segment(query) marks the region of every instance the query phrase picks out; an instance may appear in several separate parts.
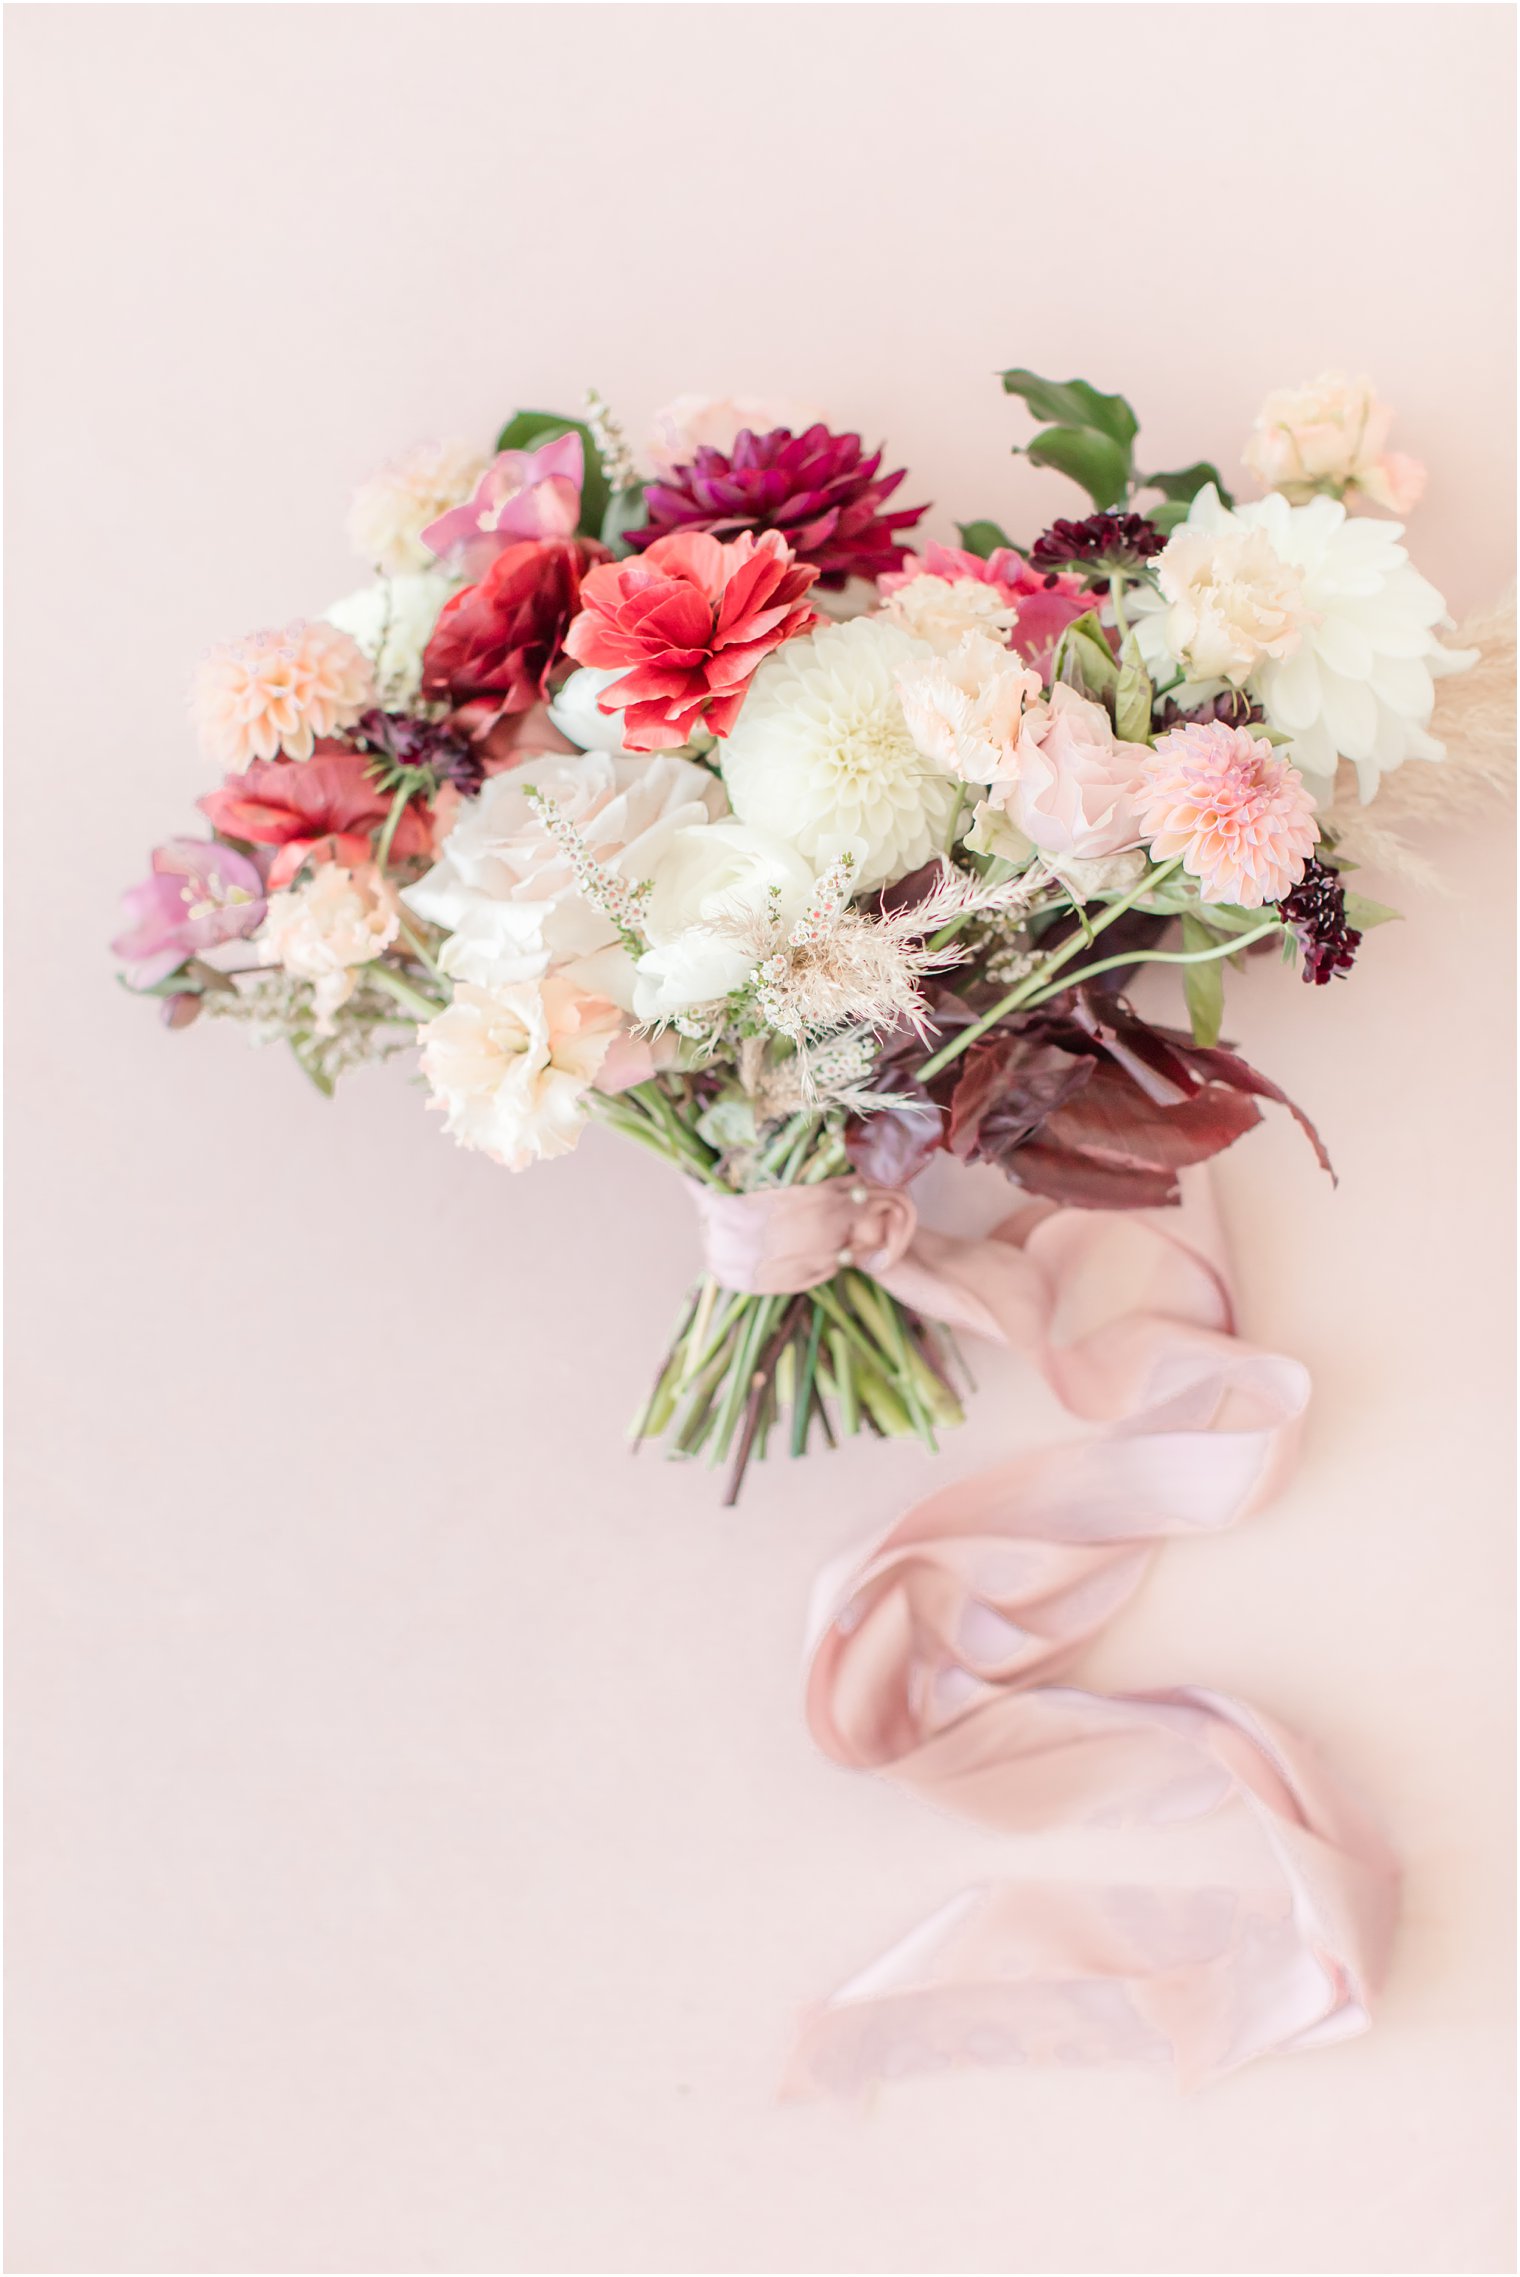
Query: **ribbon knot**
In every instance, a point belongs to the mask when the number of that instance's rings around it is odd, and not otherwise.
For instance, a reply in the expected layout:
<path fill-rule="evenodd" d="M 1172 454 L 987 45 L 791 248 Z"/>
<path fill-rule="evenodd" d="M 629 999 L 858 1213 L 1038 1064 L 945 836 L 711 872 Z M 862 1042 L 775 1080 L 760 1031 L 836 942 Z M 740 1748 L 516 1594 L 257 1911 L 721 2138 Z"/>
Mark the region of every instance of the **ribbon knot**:
<path fill-rule="evenodd" d="M 1071 1825 L 1162 1826 L 1240 1804 L 1263 1835 L 1261 1876 L 1219 1886 L 1017 1885 L 965 1892 L 811 2013 L 793 2062 L 792 2090 L 849 2089 L 907 2070 L 960 2061 L 1169 2057 L 1191 2086 L 1270 2051 L 1319 2045 L 1363 2029 L 1385 1968 L 1397 1910 L 1398 1867 L 1380 1832 L 1302 1740 L 1227 1696 L 1189 1688 L 1102 1696 L 1063 1681 L 1074 1656 L 1127 1602 L 1164 1537 L 1226 1527 L 1271 1499 L 1289 1473 L 1309 1388 L 1302 1366 L 1238 1339 L 1200 1180 L 1190 1190 L 1190 1239 L 1163 1215 L 1030 1208 L 983 1240 L 962 1241 L 921 1227 L 908 1195 L 852 1178 L 736 1196 L 694 1186 L 709 1270 L 726 1286 L 763 1295 L 806 1291 L 853 1263 L 928 1317 L 1027 1351 L 1070 1412 L 1107 1429 L 941 1486 L 870 1544 L 831 1565 L 816 1588 L 806 1708 L 814 1739 L 838 1763 L 887 1775 L 927 1800 L 1009 1833 Z"/>

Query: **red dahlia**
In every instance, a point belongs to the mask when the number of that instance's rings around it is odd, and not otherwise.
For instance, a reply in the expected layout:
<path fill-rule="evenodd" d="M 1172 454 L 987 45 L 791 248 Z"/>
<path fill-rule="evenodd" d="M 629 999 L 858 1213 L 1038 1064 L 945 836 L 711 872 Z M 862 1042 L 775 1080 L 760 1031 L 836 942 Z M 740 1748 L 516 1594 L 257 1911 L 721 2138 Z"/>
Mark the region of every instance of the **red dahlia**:
<path fill-rule="evenodd" d="M 446 601 L 424 653 L 423 694 L 448 700 L 472 735 L 482 735 L 497 718 L 529 711 L 547 692 L 550 674 L 563 657 L 564 635 L 579 605 L 581 579 L 589 568 L 608 557 L 604 548 L 588 540 L 549 539 L 520 541 L 498 555 L 478 581 Z"/>
<path fill-rule="evenodd" d="M 820 586 L 839 589 L 852 577 L 873 578 L 899 569 L 906 553 L 895 535 L 919 521 L 926 508 L 881 510 L 904 478 L 904 470 L 881 476 L 882 451 L 864 456 L 859 434 L 836 435 L 818 423 L 799 436 L 782 427 L 761 435 L 742 429 L 728 454 L 706 446 L 645 491 L 648 525 L 627 534 L 630 546 L 641 551 L 676 531 L 699 531 L 726 541 L 745 531 L 778 530 L 797 560 L 817 568 Z"/>

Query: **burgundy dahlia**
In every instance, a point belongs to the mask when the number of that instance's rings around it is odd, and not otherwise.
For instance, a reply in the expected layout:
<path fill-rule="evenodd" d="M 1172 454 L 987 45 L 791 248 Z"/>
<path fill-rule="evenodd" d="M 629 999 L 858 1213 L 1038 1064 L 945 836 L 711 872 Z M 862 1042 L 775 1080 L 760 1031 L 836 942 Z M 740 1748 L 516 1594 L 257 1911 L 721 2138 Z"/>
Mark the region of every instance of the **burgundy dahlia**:
<path fill-rule="evenodd" d="M 645 490 L 648 524 L 627 534 L 628 545 L 640 551 L 678 530 L 701 531 L 726 541 L 745 531 L 778 530 L 796 559 L 817 569 L 819 585 L 838 590 L 852 577 L 873 578 L 899 569 L 906 554 L 895 535 L 919 521 L 926 508 L 881 510 L 904 477 L 904 470 L 881 476 L 882 451 L 864 456 L 859 434 L 835 435 L 820 423 L 798 435 L 782 427 L 761 435 L 742 429 L 728 454 L 706 446 Z"/>
<path fill-rule="evenodd" d="M 1363 934 L 1346 923 L 1345 891 L 1338 871 L 1312 857 L 1299 884 L 1277 905 L 1282 918 L 1297 938 L 1304 956 L 1303 978 L 1306 983 L 1323 986 L 1338 974 L 1350 971 Z"/>
<path fill-rule="evenodd" d="M 1034 542 L 1027 557 L 1032 568 L 1050 573 L 1077 565 L 1093 571 L 1136 568 L 1165 548 L 1166 536 L 1141 514 L 1101 512 L 1076 521 L 1058 520 Z"/>

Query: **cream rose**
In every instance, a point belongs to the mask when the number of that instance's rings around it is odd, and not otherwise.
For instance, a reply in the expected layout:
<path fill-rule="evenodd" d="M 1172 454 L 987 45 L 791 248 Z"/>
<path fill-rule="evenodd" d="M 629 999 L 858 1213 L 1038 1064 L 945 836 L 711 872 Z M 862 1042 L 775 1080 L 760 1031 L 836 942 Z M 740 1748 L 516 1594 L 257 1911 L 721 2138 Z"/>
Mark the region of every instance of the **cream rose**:
<path fill-rule="evenodd" d="M 616 928 L 578 889 L 570 856 L 547 827 L 529 792 L 537 789 L 571 823 L 594 860 L 636 885 L 656 875 L 664 851 L 678 830 L 700 825 L 724 809 L 721 788 L 707 769 L 668 754 L 633 758 L 601 752 L 541 756 L 490 779 L 477 797 L 464 805 L 434 868 L 402 897 L 408 906 L 449 933 L 439 963 L 453 978 L 486 986 L 531 980 L 551 969 L 610 950 L 621 959 Z"/>
<path fill-rule="evenodd" d="M 582 991 L 560 975 L 485 989 L 468 982 L 457 985 L 451 1005 L 420 1030 L 422 1069 L 432 1088 L 430 1104 L 444 1114 L 446 1128 L 459 1144 L 483 1152 L 514 1171 L 567 1152 L 576 1144 L 585 1120 L 584 1099 L 621 1028 L 621 1015 L 609 1001 Z"/>
<path fill-rule="evenodd" d="M 801 435 L 823 415 L 811 407 L 789 399 L 751 396 L 716 397 L 688 394 L 678 397 L 655 414 L 647 453 L 659 476 L 692 461 L 698 448 L 710 448 L 728 454 L 741 431 L 765 434 L 779 427 Z"/>
<path fill-rule="evenodd" d="M 1263 403 L 1242 459 L 1267 489 L 1278 491 L 1298 505 L 1320 492 L 1339 497 L 1352 490 L 1397 516 L 1407 513 L 1424 491 L 1425 469 L 1418 460 L 1386 449 L 1394 414 L 1377 399 L 1370 382 L 1330 372 L 1300 388 L 1273 392 Z"/>

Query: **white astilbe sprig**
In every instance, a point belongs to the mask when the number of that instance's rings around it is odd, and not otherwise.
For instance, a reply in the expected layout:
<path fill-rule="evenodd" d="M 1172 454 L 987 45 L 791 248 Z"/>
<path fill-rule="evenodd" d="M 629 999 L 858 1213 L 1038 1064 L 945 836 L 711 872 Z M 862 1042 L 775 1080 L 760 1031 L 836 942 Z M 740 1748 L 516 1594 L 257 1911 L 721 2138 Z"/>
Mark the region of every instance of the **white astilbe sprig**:
<path fill-rule="evenodd" d="M 773 1060 L 766 1036 L 749 1036 L 741 1041 L 738 1054 L 739 1081 L 753 1103 L 757 1124 L 785 1120 L 804 1108 L 840 1107 L 857 1113 L 870 1112 L 889 1102 L 870 1088 L 878 1040 L 871 1030 L 837 1036 L 803 1054 L 793 1054 Z"/>
<path fill-rule="evenodd" d="M 633 488 L 639 479 L 637 466 L 622 427 L 598 390 L 587 388 L 584 401 L 585 423 L 592 437 L 609 486 L 614 492 Z"/>
<path fill-rule="evenodd" d="M 631 883 L 618 872 L 598 861 L 591 853 L 581 833 L 555 800 L 533 784 L 526 784 L 523 793 L 533 807 L 542 826 L 567 857 L 578 893 L 613 924 L 625 948 L 638 955 L 649 947 L 643 931 L 643 914 L 651 888 L 649 881 Z"/>

